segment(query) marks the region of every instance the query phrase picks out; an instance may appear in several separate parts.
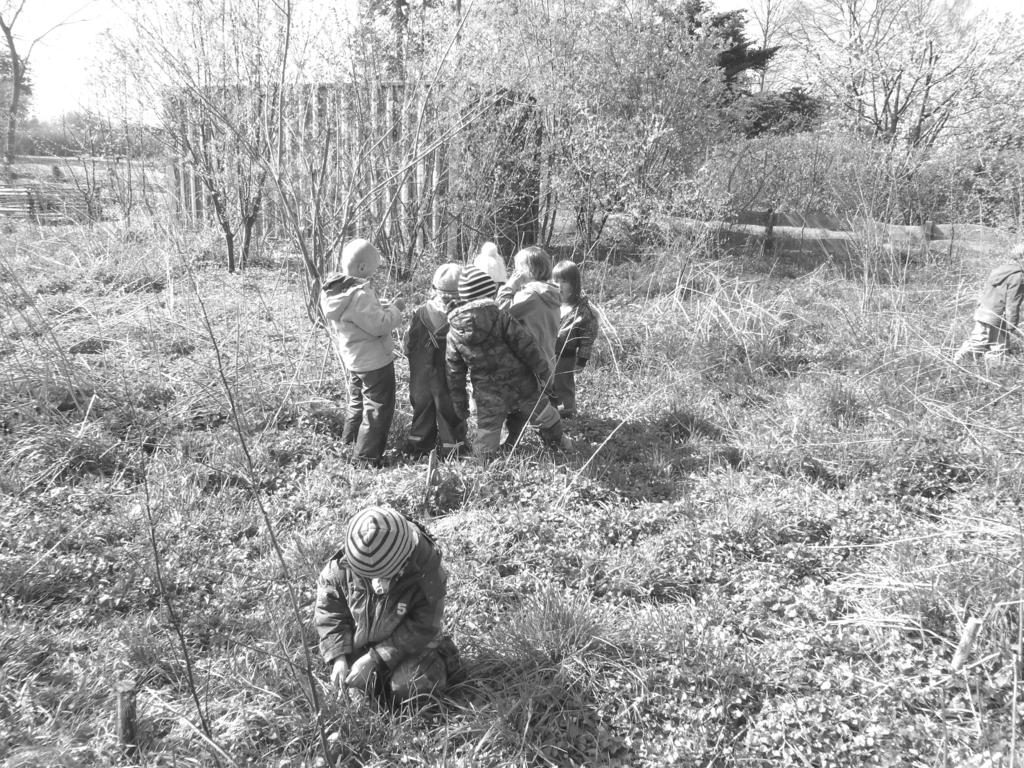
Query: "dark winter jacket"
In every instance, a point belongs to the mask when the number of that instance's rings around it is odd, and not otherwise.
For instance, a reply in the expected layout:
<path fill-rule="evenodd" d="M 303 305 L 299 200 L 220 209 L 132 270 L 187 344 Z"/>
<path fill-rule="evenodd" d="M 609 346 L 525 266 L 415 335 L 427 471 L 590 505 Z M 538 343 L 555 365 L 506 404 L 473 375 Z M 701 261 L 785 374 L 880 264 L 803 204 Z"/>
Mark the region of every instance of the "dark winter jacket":
<path fill-rule="evenodd" d="M 974 314 L 974 320 L 1013 332 L 1020 332 L 1017 327 L 1020 320 L 1021 305 L 1024 301 L 1024 269 L 1020 263 L 1013 261 L 998 266 L 989 275 L 979 298 L 979 304 Z"/>
<path fill-rule="evenodd" d="M 444 379 L 446 375 L 445 362 L 447 335 L 449 328 L 448 319 L 439 299 L 432 299 L 415 309 L 403 341 L 404 351 L 408 359 L 410 379 L 432 380 L 436 377 Z"/>
<path fill-rule="evenodd" d="M 449 314 L 450 327 L 446 353 L 449 389 L 457 412 L 463 418 L 468 412 L 467 371 L 471 379 L 478 412 L 507 412 L 539 393 L 539 382 L 546 382 L 551 374 L 551 366 L 531 335 L 521 323 L 499 308 L 492 299 L 479 299 L 452 310 Z"/>
<path fill-rule="evenodd" d="M 335 554 L 322 571 L 318 581 L 314 621 L 322 657 L 328 664 L 341 655 L 372 646 L 388 668 L 393 669 L 404 660 L 421 653 L 440 637 L 447 586 L 447 573 L 441 562 L 441 554 L 428 534 L 420 529 L 418 542 L 403 573 L 392 580 L 389 591 L 380 597 L 373 592 L 370 580 L 357 575 L 348 568 L 343 549 Z"/>
<path fill-rule="evenodd" d="M 517 288 L 513 284 L 509 283 L 499 289 L 496 300 L 499 308 L 506 310 L 516 319 L 522 323 L 535 339 L 541 351 L 551 362 L 552 367 L 556 358 L 556 342 L 559 328 L 561 299 L 558 286 L 552 283 L 536 281 L 531 281 Z"/>
<path fill-rule="evenodd" d="M 598 329 L 597 319 L 586 297 L 581 295 L 575 304 L 562 304 L 561 309 L 561 319 L 556 346 L 559 358 L 568 358 L 573 357 L 584 361 L 590 358 Z"/>

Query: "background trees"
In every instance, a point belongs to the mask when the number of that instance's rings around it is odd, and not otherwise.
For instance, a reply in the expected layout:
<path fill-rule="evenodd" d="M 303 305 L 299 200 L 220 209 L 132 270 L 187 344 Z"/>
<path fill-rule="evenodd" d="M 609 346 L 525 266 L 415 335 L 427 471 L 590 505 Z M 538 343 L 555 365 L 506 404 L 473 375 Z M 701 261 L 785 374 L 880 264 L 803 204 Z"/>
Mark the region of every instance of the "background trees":
<path fill-rule="evenodd" d="M 707 214 L 705 202 L 686 197 L 702 169 L 723 168 L 713 187 L 745 179 L 732 203 L 757 206 L 793 205 L 848 210 L 864 191 L 850 187 L 822 197 L 820 184 L 795 191 L 782 161 L 804 169 L 855 168 L 840 155 L 867 137 L 866 154 L 891 159 L 883 189 L 909 189 L 938 156 L 964 178 L 949 188 L 965 190 L 964 147 L 1012 146 L 1020 131 L 1013 127 L 1014 89 L 1000 77 L 1019 62 L 1019 34 L 967 13 L 962 0 L 758 0 L 750 27 L 743 12 L 716 13 L 704 0 L 515 0 L 511 2 L 365 2 L 324 15 L 319 5 L 303 0 L 201 0 L 135 8 L 135 37 L 119 48 L 148 86 L 149 101 L 165 105 L 163 134 L 203 189 L 204 206 L 223 232 L 230 267 L 244 262 L 265 235 L 287 236 L 303 256 L 312 296 L 340 241 L 358 231 L 375 239 L 398 274 L 409 274 L 421 259 L 459 258 L 485 239 L 497 239 L 508 252 L 526 243 L 573 236 L 579 253 L 590 252 L 613 214 L 642 223 L 656 212 Z M 921 216 L 921 196 L 858 209 L 902 217 Z M 976 180 L 1005 167 L 1007 148 L 999 159 L 974 160 Z M 769 188 L 786 192 L 783 200 L 758 196 Z"/>
<path fill-rule="evenodd" d="M 986 21 L 969 17 L 969 0 L 799 0 L 783 37 L 798 50 L 806 66 L 809 84 L 827 97 L 843 121 L 851 128 L 885 140 L 897 140 L 912 146 L 930 146 L 938 142 L 950 122 L 975 99 L 983 82 L 993 75 L 1005 55 L 1009 42 L 993 32 Z"/>

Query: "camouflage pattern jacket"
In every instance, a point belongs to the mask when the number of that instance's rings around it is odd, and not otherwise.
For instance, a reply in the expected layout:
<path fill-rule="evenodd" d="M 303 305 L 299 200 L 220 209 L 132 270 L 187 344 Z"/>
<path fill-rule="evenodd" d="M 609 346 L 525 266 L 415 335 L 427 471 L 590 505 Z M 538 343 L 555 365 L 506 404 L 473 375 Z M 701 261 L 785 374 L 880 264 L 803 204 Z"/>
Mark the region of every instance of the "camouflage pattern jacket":
<path fill-rule="evenodd" d="M 974 314 L 974 320 L 1013 332 L 1020 333 L 1019 327 L 1021 306 L 1024 301 L 1024 269 L 1020 263 L 1014 261 L 996 267 L 989 275 L 979 298 L 979 304 Z"/>
<path fill-rule="evenodd" d="M 456 413 L 461 417 L 468 415 L 467 371 L 471 380 L 478 413 L 508 412 L 526 400 L 536 396 L 539 390 L 538 382 L 547 382 L 551 374 L 551 367 L 532 336 L 523 325 L 499 308 L 493 299 L 479 299 L 452 310 L 449 314 L 450 329 L 448 334 L 446 355 L 448 383 Z"/>
<path fill-rule="evenodd" d="M 581 295 L 576 304 L 561 304 L 561 319 L 556 346 L 558 357 L 574 357 L 580 360 L 586 360 L 590 358 L 598 330 L 598 325 L 596 317 L 586 297 Z"/>
<path fill-rule="evenodd" d="M 318 580 L 314 619 L 322 658 L 329 664 L 338 657 L 372 646 L 389 669 L 393 669 L 404 660 L 415 657 L 433 645 L 440 638 L 447 585 L 447 573 L 441 562 L 441 554 L 428 534 L 419 528 L 419 541 L 403 571 L 392 580 L 389 591 L 380 597 L 372 591 L 371 580 L 357 575 L 348 568 L 343 549 L 334 555 L 322 571 Z"/>

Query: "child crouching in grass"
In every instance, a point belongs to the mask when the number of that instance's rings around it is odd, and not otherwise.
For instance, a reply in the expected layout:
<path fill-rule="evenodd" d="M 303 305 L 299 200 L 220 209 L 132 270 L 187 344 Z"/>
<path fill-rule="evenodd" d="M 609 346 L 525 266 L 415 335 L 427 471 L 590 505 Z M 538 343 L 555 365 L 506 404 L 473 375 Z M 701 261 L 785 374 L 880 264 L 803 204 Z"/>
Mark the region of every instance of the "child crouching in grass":
<path fill-rule="evenodd" d="M 392 705 L 439 694 L 461 670 L 457 649 L 442 629 L 448 576 L 439 550 L 425 529 L 389 507 L 367 507 L 354 515 L 348 525 L 344 545 L 324 567 L 318 580 L 314 619 L 321 655 L 330 670 L 331 681 L 343 693 L 350 688 Z"/>
<path fill-rule="evenodd" d="M 967 358 L 976 359 L 980 357 L 993 360 L 1002 359 L 1008 351 L 1010 334 L 1020 336 L 1021 307 L 1024 302 L 1024 267 L 1017 259 L 995 267 L 988 276 L 979 298 L 979 302 L 973 316 L 974 324 L 971 334 L 958 351 L 955 357 L 957 361 Z M 1013 253 L 1019 257 L 1024 251 L 1024 247 L 1019 246 Z"/>
<path fill-rule="evenodd" d="M 549 362 L 529 332 L 507 312 L 499 309 L 494 299 L 496 285 L 490 277 L 474 266 L 463 269 L 459 282 L 460 305 L 449 313 L 450 328 L 447 343 L 448 386 L 459 418 L 468 417 L 467 374 L 471 379 L 477 416 L 476 453 L 486 461 L 498 452 L 502 426 L 507 414 L 513 414 L 524 423 L 530 421 L 537 427 L 545 444 L 556 449 L 566 448 L 560 417 L 541 392 L 552 371 Z M 511 436 L 506 446 L 512 448 L 519 435 Z"/>
<path fill-rule="evenodd" d="M 557 357 L 551 395 L 552 402 L 557 405 L 562 418 L 573 418 L 576 414 L 576 388 L 575 375 L 584 368 L 590 356 L 596 338 L 598 326 L 596 317 L 582 289 L 580 271 L 574 262 L 565 259 L 555 266 L 552 277 L 559 289 L 561 298 L 560 323 L 556 344 Z"/>

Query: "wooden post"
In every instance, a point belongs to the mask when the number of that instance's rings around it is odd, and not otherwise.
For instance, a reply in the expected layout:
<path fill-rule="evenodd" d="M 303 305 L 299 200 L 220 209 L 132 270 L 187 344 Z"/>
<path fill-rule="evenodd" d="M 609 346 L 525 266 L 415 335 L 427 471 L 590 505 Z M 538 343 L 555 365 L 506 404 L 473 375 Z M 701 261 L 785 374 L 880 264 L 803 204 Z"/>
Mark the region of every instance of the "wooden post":
<path fill-rule="evenodd" d="M 136 702 L 137 690 L 134 683 L 127 681 L 121 681 L 116 685 L 117 703 L 117 731 L 120 754 L 124 760 L 132 763 L 137 762 L 138 756 L 137 723 L 137 711 Z"/>
<path fill-rule="evenodd" d="M 424 509 L 429 511 L 429 504 L 431 491 L 433 486 L 438 462 L 436 448 L 429 451 L 428 458 L 425 484 Z"/>
<path fill-rule="evenodd" d="M 764 248 L 767 251 L 772 251 L 774 246 L 773 234 L 775 219 L 775 213 L 774 209 L 768 209 L 765 227 Z"/>
<path fill-rule="evenodd" d="M 960 640 L 950 665 L 951 670 L 955 672 L 961 670 L 969 657 L 979 630 L 982 624 L 981 620 L 972 616 L 968 620 L 965 626 Z"/>

